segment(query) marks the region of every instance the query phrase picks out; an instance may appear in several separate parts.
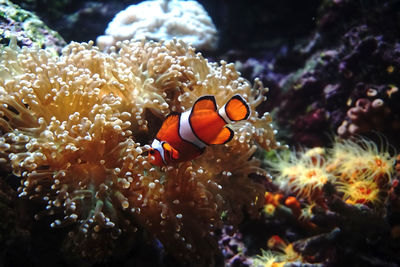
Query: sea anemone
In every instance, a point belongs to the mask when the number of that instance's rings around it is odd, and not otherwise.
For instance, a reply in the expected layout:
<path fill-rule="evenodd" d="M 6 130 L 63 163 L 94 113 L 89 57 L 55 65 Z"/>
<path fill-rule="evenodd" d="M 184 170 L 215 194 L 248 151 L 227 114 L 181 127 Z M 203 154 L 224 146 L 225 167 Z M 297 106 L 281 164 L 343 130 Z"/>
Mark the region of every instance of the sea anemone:
<path fill-rule="evenodd" d="M 45 210 L 36 215 L 38 219 L 42 213 L 55 215 L 50 227 L 60 227 L 77 223 L 77 228 L 70 234 L 84 257 L 90 254 L 94 257 L 103 256 L 103 247 L 113 247 L 110 243 L 124 231 L 134 232 L 135 224 L 126 222 L 127 214 L 123 213 L 135 208 L 127 200 L 133 182 L 137 180 L 146 172 L 151 173 L 150 166 L 142 155 L 141 145 L 130 138 L 138 123 L 133 117 L 130 106 L 135 106 L 123 100 L 121 92 L 111 78 L 111 68 L 115 67 L 108 57 L 102 55 L 89 44 L 72 44 L 63 50 L 63 56 L 58 58 L 50 55 L 47 50 L 36 50 L 23 49 L 19 51 L 6 48 L 1 61 L 3 79 L 0 83 L 0 122 L 3 133 L 1 137 L 1 155 L 3 168 L 11 169 L 14 175 L 21 178 L 21 185 L 18 189 L 19 196 L 42 200 L 46 205 Z M 87 250 L 86 245 L 97 242 L 99 244 Z"/>
<path fill-rule="evenodd" d="M 265 100 L 263 86 L 258 80 L 255 87 L 241 77 L 232 64 L 209 62 L 183 42 L 174 40 L 170 42 L 126 42 L 119 44 L 118 53 L 104 54 L 90 43 L 72 43 L 65 48 L 61 56 L 53 56 L 46 50 L 24 48 L 18 51 L 8 48 L 4 49 L 0 58 L 0 128 L 0 161 L 2 169 L 10 171 L 21 180 L 19 195 L 43 204 L 45 208 L 36 217 L 46 214 L 53 216 L 51 227 L 62 227 L 68 225 L 75 249 L 87 258 L 98 260 L 113 252 L 116 240 L 125 233 L 134 233 L 141 229 L 160 240 L 167 251 L 184 261 L 192 262 L 199 259 L 209 265 L 218 251 L 213 232 L 226 222 L 236 226 L 241 221 L 243 209 L 256 217 L 263 203 L 263 187 L 249 177 L 254 174 L 266 175 L 253 155 L 258 148 L 267 150 L 277 147 L 269 113 L 258 115 L 254 108 Z M 151 165 L 144 153 L 164 118 L 172 111 L 181 112 L 191 107 L 194 101 L 203 94 L 214 94 L 220 106 L 236 93 L 241 94 L 250 104 L 252 111 L 249 120 L 231 125 L 236 135 L 228 144 L 208 148 L 198 159 L 175 166 L 159 168 Z"/>

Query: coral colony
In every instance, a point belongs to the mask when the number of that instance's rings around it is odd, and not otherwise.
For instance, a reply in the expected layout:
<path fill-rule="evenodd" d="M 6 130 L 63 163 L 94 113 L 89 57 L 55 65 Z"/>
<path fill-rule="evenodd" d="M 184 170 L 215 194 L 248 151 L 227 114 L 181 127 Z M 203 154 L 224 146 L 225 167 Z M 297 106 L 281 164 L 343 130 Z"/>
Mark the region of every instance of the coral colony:
<path fill-rule="evenodd" d="M 63 49 L 61 56 L 53 56 L 43 49 L 5 47 L 1 53 L 0 106 L 2 134 L 0 140 L 1 167 L 11 172 L 22 181 L 18 191 L 20 197 L 44 204 L 43 209 L 36 214 L 35 219 L 52 218 L 51 228 L 70 228 L 68 240 L 74 240 L 68 246 L 77 251 L 84 257 L 98 260 L 118 249 L 118 239 L 122 236 L 147 232 L 162 243 L 166 251 L 182 261 L 193 261 L 211 264 L 218 251 L 216 238 L 213 233 L 224 224 L 237 225 L 242 220 L 244 208 L 249 215 L 257 216 L 263 205 L 264 188 L 248 176 L 252 174 L 266 175 L 258 159 L 252 156 L 258 150 L 269 150 L 277 147 L 269 113 L 259 115 L 255 109 L 265 98 L 265 90 L 257 80 L 254 87 L 239 75 L 232 64 L 209 62 L 182 41 L 164 42 L 124 42 L 118 44 L 118 52 L 103 53 L 91 43 L 71 43 Z M 190 108 L 196 99 L 206 94 L 215 96 L 217 105 L 221 106 L 235 94 L 240 94 L 250 104 L 251 118 L 231 125 L 235 135 L 228 144 L 208 147 L 200 157 L 178 165 L 159 168 L 149 163 L 146 153 L 164 118 L 171 112 L 182 112 Z"/>
<path fill-rule="evenodd" d="M 211 18 L 201 4 L 196 1 L 184 1 L 174 0 L 170 1 L 162 0 L 144 1 L 136 5 L 132 5 L 117 14 L 109 24 L 104 35 L 97 37 L 97 44 L 101 50 L 106 50 L 115 45 L 117 41 L 121 41 L 133 39 L 138 40 L 144 39 L 160 41 L 161 40 L 169 40 L 177 38 L 191 44 L 194 48 L 198 49 L 211 51 L 216 49 L 218 41 L 217 30 Z"/>
<path fill-rule="evenodd" d="M 325 148 L 317 147 L 296 152 L 285 151 L 274 160 L 268 161 L 273 179 L 273 183 L 278 186 L 279 190 L 265 193 L 265 204 L 263 212 L 267 219 L 277 218 L 281 216 L 294 219 L 305 232 L 312 231 L 314 236 L 290 243 L 275 235 L 271 236 L 267 244 L 268 250 L 262 250 L 262 254 L 253 258 L 253 266 L 284 266 L 284 264 L 289 263 L 299 266 L 303 264 L 314 264 L 318 266 L 324 266 L 323 262 L 329 263 L 329 259 L 325 258 L 326 248 L 321 247 L 319 252 L 315 253 L 315 247 L 322 244 L 326 241 L 340 240 L 340 233 L 347 239 L 357 240 L 357 233 L 351 233 L 352 229 L 364 227 L 386 227 L 383 217 L 385 213 L 385 206 L 388 202 L 394 173 L 395 158 L 390 154 L 391 150 L 389 145 L 378 148 L 376 144 L 370 140 L 363 138 L 357 138 L 353 140 L 335 140 L 332 148 Z M 339 243 L 335 249 L 340 253 Z M 331 226 L 332 232 L 325 233 Z M 368 234 L 360 238 L 365 239 Z M 320 236 L 315 234 L 320 231 Z M 364 220 L 370 220 L 367 224 Z M 311 256 L 310 251 L 314 251 Z M 352 223 L 352 227 L 348 228 Z"/>

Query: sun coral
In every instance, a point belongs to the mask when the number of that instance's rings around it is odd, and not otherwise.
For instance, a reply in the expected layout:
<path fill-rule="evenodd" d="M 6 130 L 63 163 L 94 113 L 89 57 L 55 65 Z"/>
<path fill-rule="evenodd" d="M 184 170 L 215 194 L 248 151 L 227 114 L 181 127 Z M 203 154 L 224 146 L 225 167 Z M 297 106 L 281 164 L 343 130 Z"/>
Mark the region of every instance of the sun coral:
<path fill-rule="evenodd" d="M 326 161 L 322 155 L 323 151 L 320 147 L 302 152 L 286 153 L 276 162 L 270 162 L 272 171 L 276 173 L 275 180 L 281 189 L 287 193 L 292 193 L 297 195 L 298 197 L 316 199 L 321 192 L 324 185 L 329 181 L 333 181 L 335 178 L 332 174 L 326 171 Z"/>
<path fill-rule="evenodd" d="M 160 42 L 121 42 L 118 53 L 104 54 L 90 43 L 72 43 L 65 48 L 61 56 L 53 56 L 46 50 L 22 49 L 18 51 L 6 47 L 1 55 L 0 86 L 0 126 L 2 130 L 0 149 L 1 166 L 22 179 L 18 195 L 45 203 L 45 209 L 37 215 L 48 214 L 53 218 L 52 227 L 70 226 L 73 243 L 83 256 L 99 259 L 112 252 L 120 235 L 131 234 L 142 228 L 162 242 L 166 250 L 184 261 L 200 260 L 204 263 L 211 263 L 218 252 L 213 232 L 225 222 L 236 225 L 241 221 L 243 208 L 255 216 L 263 204 L 263 187 L 248 177 L 254 174 L 265 174 L 253 154 L 258 148 L 267 150 L 277 147 L 269 114 L 258 115 L 255 109 L 265 98 L 261 83 L 257 81 L 253 89 L 249 82 L 240 77 L 232 63 L 210 63 L 192 48 L 180 41 Z M 185 162 L 177 167 L 157 168 L 148 163 L 145 151 L 165 116 L 173 111 L 181 112 L 191 107 L 194 101 L 203 94 L 214 94 L 219 106 L 237 92 L 246 98 L 252 109 L 250 120 L 232 125 L 236 135 L 227 145 L 208 147 L 203 155 L 191 162 Z"/>
<path fill-rule="evenodd" d="M 343 197 L 346 201 L 346 203 L 353 204 L 358 204 L 371 203 L 376 204 L 376 202 L 380 202 L 379 195 L 380 190 L 375 182 L 366 180 L 367 181 L 357 181 L 349 183 L 350 182 L 344 183 L 337 182 L 337 188 L 339 192 L 343 192 Z"/>
<path fill-rule="evenodd" d="M 272 172 L 275 172 L 275 180 L 282 190 L 289 194 L 296 194 L 300 197 L 307 197 L 315 200 L 317 196 L 321 195 L 323 187 L 328 181 L 336 186 L 337 190 L 343 194 L 343 198 L 347 203 L 354 204 L 365 204 L 370 205 L 381 204 L 385 202 L 394 170 L 395 159 L 390 153 L 390 146 L 382 140 L 380 149 L 373 141 L 363 138 L 359 138 L 355 140 L 335 140 L 333 147 L 326 152 L 323 148 L 317 147 L 303 151 L 290 153 L 283 153 L 278 162 L 270 162 Z"/>
<path fill-rule="evenodd" d="M 354 204 L 358 203 L 375 205 L 384 203 L 386 199 L 394 169 L 395 158 L 390 153 L 390 146 L 384 145 L 380 148 L 373 142 L 366 139 L 360 138 L 355 141 L 351 140 L 346 140 L 336 141 L 330 153 L 331 157 L 327 169 L 337 177 L 336 183 L 338 186 L 338 191 L 342 192 L 347 203 Z"/>
<path fill-rule="evenodd" d="M 323 148 L 319 147 L 295 152 L 284 151 L 276 157 L 278 162 L 270 163 L 272 179 L 281 190 L 275 190 L 273 194 L 278 195 L 283 192 L 282 202 L 291 212 L 276 212 L 263 218 L 267 229 L 275 229 L 265 235 L 285 233 L 294 242 L 290 244 L 283 243 L 279 237 L 273 235 L 268 241 L 268 251 L 253 259 L 254 266 L 282 266 L 291 265 L 295 266 L 310 265 L 315 266 L 338 265 L 336 257 L 331 258 L 332 252 L 336 255 L 354 255 L 353 248 L 349 252 L 343 253 L 340 248 L 349 249 L 348 240 L 357 246 L 366 240 L 374 240 L 383 239 L 381 246 L 388 240 L 383 238 L 391 230 L 389 221 L 395 213 L 396 207 L 393 203 L 397 202 L 396 189 L 398 182 L 394 165 L 396 160 L 394 148 L 385 140 L 381 138 L 379 144 L 363 137 L 349 140 L 334 139 L 332 148 Z M 273 204 L 272 193 L 266 193 L 269 206 Z M 370 254 L 370 247 L 366 250 L 365 255 Z M 283 210 L 282 204 L 277 210 Z M 333 246 L 340 243 L 344 246 Z M 311 184 L 307 183 L 306 176 Z M 291 230 L 296 228 L 301 231 Z"/>
<path fill-rule="evenodd" d="M 288 243 L 283 240 L 278 236 L 272 236 L 268 241 L 268 246 L 270 250 L 266 251 L 262 249 L 262 255 L 259 255 L 254 258 L 252 266 L 257 267 L 282 267 L 288 264 L 298 264 L 305 263 L 302 257 L 302 255 L 295 251 L 292 244 Z"/>
<path fill-rule="evenodd" d="M 367 139 L 360 138 L 355 141 L 351 140 L 344 140 L 336 141 L 330 153 L 331 154 L 330 167 L 328 168 L 332 168 L 336 175 L 341 175 L 343 180 L 344 179 L 371 180 L 382 176 L 387 176 L 390 180 L 394 170 L 393 168 L 395 160 L 390 154 L 389 146 L 384 147 L 384 145 L 380 148 L 373 142 Z"/>

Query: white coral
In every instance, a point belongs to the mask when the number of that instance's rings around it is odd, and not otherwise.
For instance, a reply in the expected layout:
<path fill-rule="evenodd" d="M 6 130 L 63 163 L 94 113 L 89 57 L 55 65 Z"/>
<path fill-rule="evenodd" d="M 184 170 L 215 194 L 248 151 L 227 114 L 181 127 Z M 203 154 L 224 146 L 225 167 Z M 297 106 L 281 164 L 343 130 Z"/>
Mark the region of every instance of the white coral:
<path fill-rule="evenodd" d="M 145 1 L 136 5 L 132 5 L 117 14 L 109 24 L 105 32 L 106 35 L 98 36 L 97 43 L 100 49 L 105 50 L 120 41 L 132 39 L 139 40 L 143 38 L 153 40 L 169 40 L 174 38 L 181 39 L 187 43 L 191 43 L 196 49 L 207 50 L 215 50 L 217 46 L 217 31 L 212 21 L 207 12 L 202 5 L 195 1 L 165 0 L 157 0 L 153 1 Z"/>

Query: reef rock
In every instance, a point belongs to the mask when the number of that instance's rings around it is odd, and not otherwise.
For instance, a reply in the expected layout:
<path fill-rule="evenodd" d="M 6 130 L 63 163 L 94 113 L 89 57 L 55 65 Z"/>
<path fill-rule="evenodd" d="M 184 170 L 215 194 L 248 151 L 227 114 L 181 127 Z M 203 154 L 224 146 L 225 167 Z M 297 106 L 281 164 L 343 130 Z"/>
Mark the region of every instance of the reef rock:
<path fill-rule="evenodd" d="M 0 22 L 0 44 L 9 45 L 10 39 L 15 38 L 17 43 L 20 47 L 25 46 L 31 47 L 31 46 L 35 45 L 40 48 L 47 48 L 53 51 L 53 53 L 57 53 L 61 52 L 61 48 L 66 45 L 66 44 L 62 37 L 56 32 L 47 27 L 37 16 L 30 12 L 23 9 L 7 0 L 0 0 L 0 17 L 2 18 Z"/>

